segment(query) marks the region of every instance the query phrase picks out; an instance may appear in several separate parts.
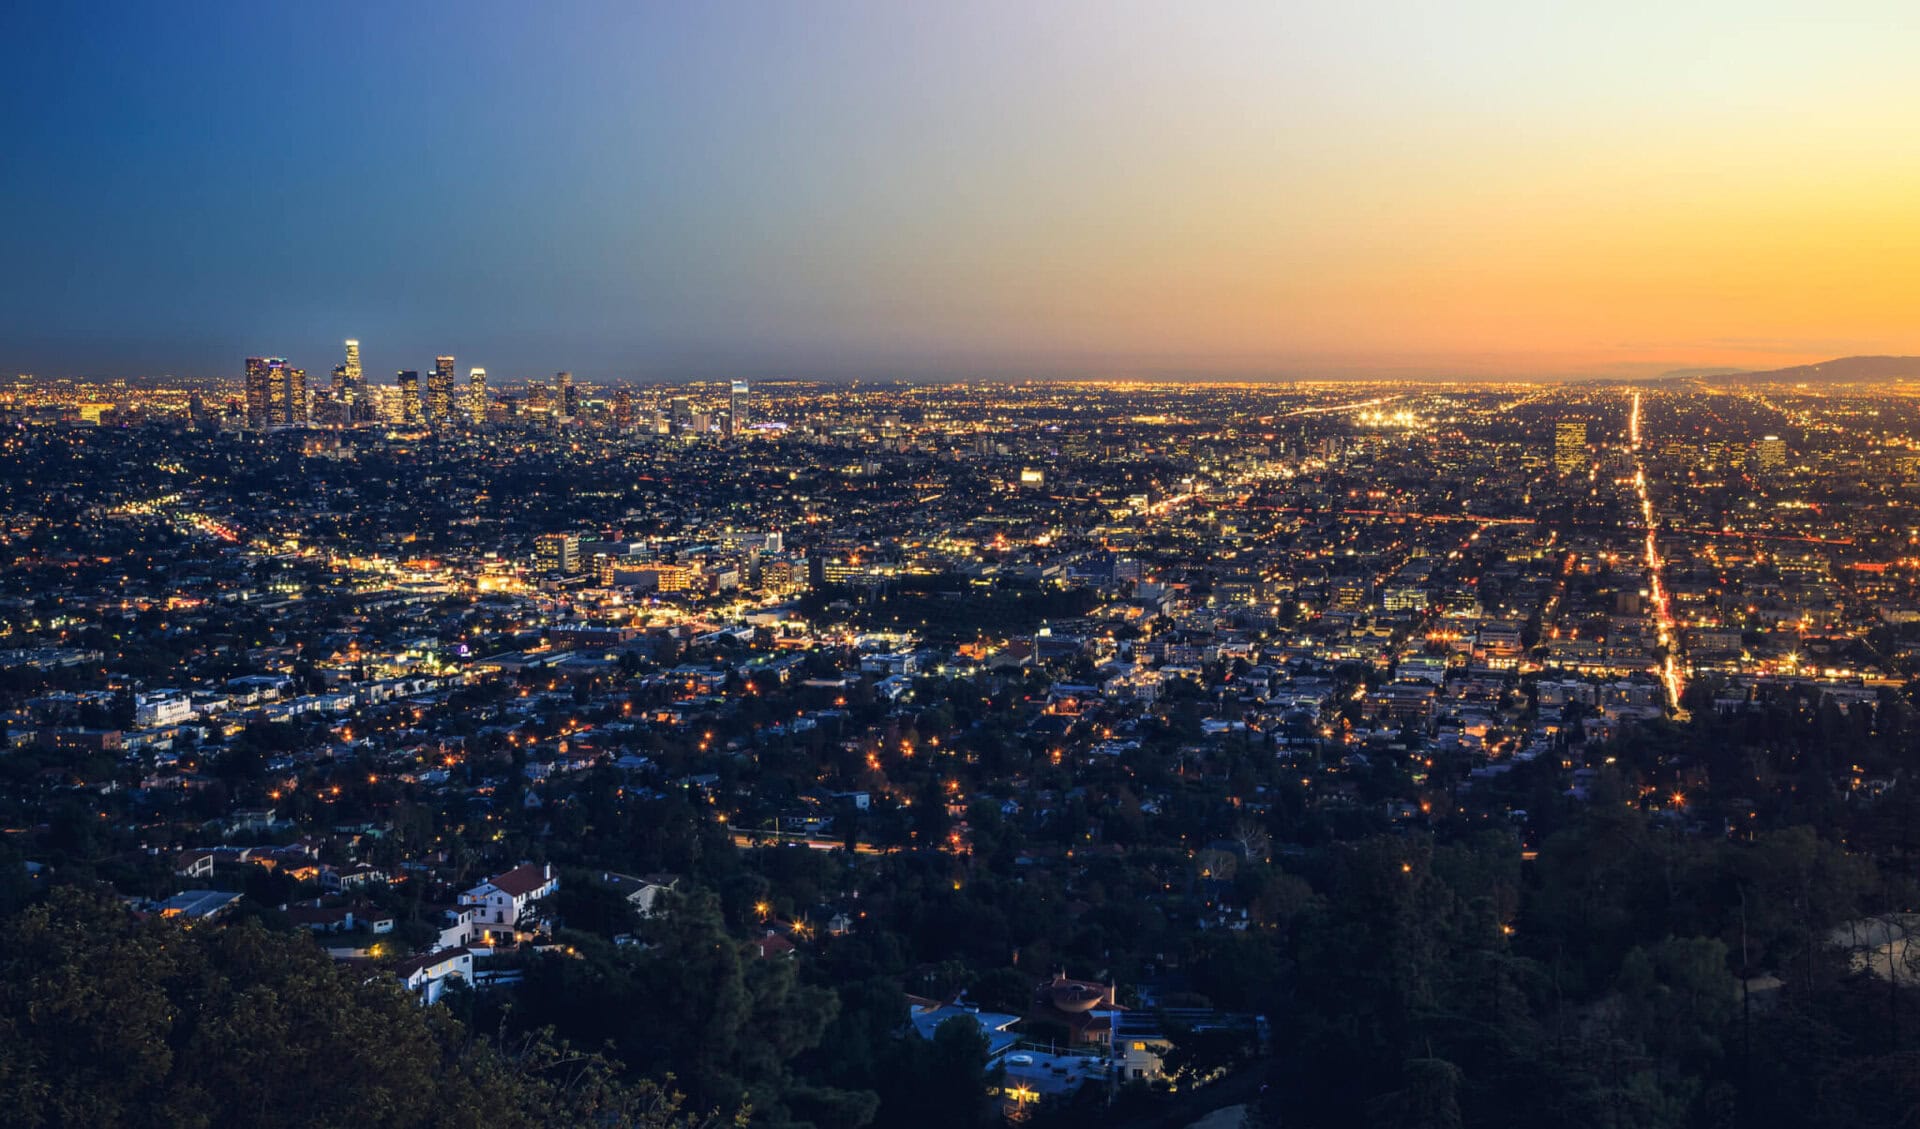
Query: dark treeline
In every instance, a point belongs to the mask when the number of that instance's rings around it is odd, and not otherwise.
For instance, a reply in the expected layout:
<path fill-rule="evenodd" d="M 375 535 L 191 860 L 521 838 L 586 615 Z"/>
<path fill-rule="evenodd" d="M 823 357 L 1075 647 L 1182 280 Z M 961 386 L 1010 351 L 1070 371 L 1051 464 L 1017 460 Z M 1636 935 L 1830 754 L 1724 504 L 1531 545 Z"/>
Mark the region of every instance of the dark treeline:
<path fill-rule="evenodd" d="M 723 1119 L 689 1112 L 671 1083 L 631 1078 L 616 1062 L 539 1031 L 497 1041 L 478 1036 L 441 1008 L 423 1008 L 389 977 L 333 964 L 308 938 L 271 931 L 250 920 L 219 928 L 184 929 L 159 919 L 138 920 L 100 888 L 60 887 L 27 905 L 11 890 L 0 972 L 0 1122 L 14 1126 L 116 1126 L 164 1129 L 244 1125 L 454 1127 L 483 1124 L 513 1127 L 596 1124 L 662 1129 L 701 1129 Z"/>

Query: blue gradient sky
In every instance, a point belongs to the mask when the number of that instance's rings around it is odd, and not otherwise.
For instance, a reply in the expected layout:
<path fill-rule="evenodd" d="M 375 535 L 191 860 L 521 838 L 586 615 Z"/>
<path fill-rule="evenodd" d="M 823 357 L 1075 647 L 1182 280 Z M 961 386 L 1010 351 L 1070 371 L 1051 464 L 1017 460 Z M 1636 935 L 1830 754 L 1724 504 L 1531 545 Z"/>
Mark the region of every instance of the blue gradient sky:
<path fill-rule="evenodd" d="M 1920 351 L 1910 321 L 1920 284 L 1920 150 L 1909 144 L 1920 81 L 1906 54 L 1920 26 L 1913 4 L 1454 4 L 984 3 L 241 4 L 197 0 L 182 4 L 11 4 L 2 12 L 0 369 L 58 375 L 235 374 L 247 353 L 280 353 L 324 373 L 347 335 L 363 340 L 370 373 L 425 367 L 443 350 L 509 379 L 565 367 L 585 376 L 1076 375 L 1623 372 L 1686 364 L 1771 365 L 1854 351 Z"/>

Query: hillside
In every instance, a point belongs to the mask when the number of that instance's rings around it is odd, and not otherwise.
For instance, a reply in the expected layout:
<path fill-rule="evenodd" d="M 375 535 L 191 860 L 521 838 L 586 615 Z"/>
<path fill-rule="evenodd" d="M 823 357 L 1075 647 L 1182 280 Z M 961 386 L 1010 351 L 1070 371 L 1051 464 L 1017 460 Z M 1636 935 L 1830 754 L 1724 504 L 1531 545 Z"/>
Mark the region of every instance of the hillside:
<path fill-rule="evenodd" d="M 1807 381 L 1844 382 L 1920 378 L 1920 356 L 1851 356 L 1818 363 L 1771 370 L 1741 373 L 1715 379 L 1737 381 L 1790 382 Z"/>

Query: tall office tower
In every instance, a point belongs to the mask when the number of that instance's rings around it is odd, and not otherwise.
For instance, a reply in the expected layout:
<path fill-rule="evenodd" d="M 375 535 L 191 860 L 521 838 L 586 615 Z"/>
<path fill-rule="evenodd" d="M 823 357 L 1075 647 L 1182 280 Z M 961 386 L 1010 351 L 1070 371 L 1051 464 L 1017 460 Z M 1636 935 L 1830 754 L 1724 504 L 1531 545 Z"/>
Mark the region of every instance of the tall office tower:
<path fill-rule="evenodd" d="M 307 390 L 304 370 L 293 367 L 283 358 L 251 357 L 246 360 L 245 394 L 248 427 L 256 430 L 279 426 L 298 426 L 307 423 Z"/>
<path fill-rule="evenodd" d="M 1554 463 L 1557 471 L 1563 475 L 1570 475 L 1584 469 L 1587 463 L 1587 425 L 1583 422 L 1561 422 L 1556 425 L 1554 452 Z"/>
<path fill-rule="evenodd" d="M 1786 462 L 1786 449 L 1784 440 L 1777 436 L 1767 434 L 1754 445 L 1754 459 L 1757 469 L 1764 471 L 1771 471 L 1783 469 Z"/>
<path fill-rule="evenodd" d="M 749 422 L 750 400 L 750 391 L 748 381 L 732 381 L 729 401 L 730 429 L 733 435 L 743 434 Z"/>
<path fill-rule="evenodd" d="M 529 381 L 526 396 L 526 405 L 529 412 L 535 414 L 544 414 L 549 411 L 551 406 L 548 386 L 542 381 Z"/>
<path fill-rule="evenodd" d="M 403 370 L 398 372 L 396 382 L 399 401 L 397 416 L 399 423 L 410 425 L 417 424 L 422 420 L 423 404 L 421 398 L 420 376 L 416 370 Z"/>
<path fill-rule="evenodd" d="M 341 422 L 355 422 L 366 418 L 367 412 L 365 404 L 368 398 L 364 382 L 358 341 L 350 339 L 345 342 L 345 361 L 332 369 L 329 397 L 343 407 L 334 414 Z"/>
<path fill-rule="evenodd" d="M 559 393 L 559 410 L 563 418 L 574 418 L 578 413 L 578 391 L 575 386 L 570 372 L 560 372 L 555 375 Z"/>
<path fill-rule="evenodd" d="M 575 573 L 578 569 L 579 538 L 576 534 L 555 533 L 539 535 L 536 539 L 535 552 L 536 567 L 541 573 L 567 575 Z"/>
<path fill-rule="evenodd" d="M 249 357 L 245 363 L 245 380 L 246 426 L 252 430 L 264 430 L 268 425 L 269 386 L 271 379 L 270 366 L 277 362 L 275 358 Z M 284 364 L 284 360 L 276 363 Z"/>
<path fill-rule="evenodd" d="M 290 368 L 287 371 L 288 422 L 289 426 L 305 426 L 310 420 L 310 395 L 304 369 Z"/>
<path fill-rule="evenodd" d="M 693 416 L 690 399 L 685 396 L 672 397 L 670 404 L 670 418 L 672 426 L 677 430 L 686 430 L 692 426 Z"/>
<path fill-rule="evenodd" d="M 632 389 L 624 385 L 616 391 L 614 398 L 614 421 L 617 429 L 624 432 L 632 429 L 636 421 Z"/>
<path fill-rule="evenodd" d="M 426 408 L 429 421 L 436 427 L 443 427 L 451 424 L 455 376 L 454 371 L 455 357 L 443 355 L 436 358 L 435 368 L 428 379 Z"/>
<path fill-rule="evenodd" d="M 487 417 L 487 374 L 484 368 L 477 367 L 470 369 L 466 409 L 469 419 L 476 425 L 485 422 Z"/>
<path fill-rule="evenodd" d="M 280 361 L 273 371 L 269 387 L 269 426 L 304 426 L 308 420 L 308 397 L 304 370 Z"/>

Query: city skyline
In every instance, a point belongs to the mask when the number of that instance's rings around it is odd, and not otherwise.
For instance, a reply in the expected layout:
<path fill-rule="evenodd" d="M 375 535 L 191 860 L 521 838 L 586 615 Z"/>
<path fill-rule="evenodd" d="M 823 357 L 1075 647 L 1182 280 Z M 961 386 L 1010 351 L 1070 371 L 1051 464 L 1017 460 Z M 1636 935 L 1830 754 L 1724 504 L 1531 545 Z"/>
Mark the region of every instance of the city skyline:
<path fill-rule="evenodd" d="M 1846 354 L 1917 352 L 1903 310 L 1920 281 L 1909 200 L 1920 171 L 1888 138 L 1917 92 L 1897 53 L 1917 15 L 1886 4 L 1824 14 L 1805 4 L 1552 12 L 1499 3 L 1303 12 L 1268 6 L 1074 5 L 940 9 L 845 3 L 806 9 L 571 7 L 548 19 L 497 6 L 445 20 L 443 10 L 15 9 L 3 17 L 17 78 L 3 106 L 16 158 L 0 202 L 37 222 L 9 227 L 0 366 L 58 377 L 237 376 L 234 357 L 334 355 L 343 325 L 419 370 L 444 349 L 511 373 L 569 364 L 586 379 L 1101 377 L 1619 377 L 1697 366 L 1763 369 Z M 428 78 L 431 57 L 460 61 L 458 82 Z M 271 54 L 275 81 L 250 81 Z"/>
<path fill-rule="evenodd" d="M 1899 143 L 1920 100 L 1920 8 L 1871 0 L 1654 3 L 786 0 L 100 4 L 0 8 L 0 211 L 0 712 L 0 1108 L 11 1126 L 758 1129 L 1564 1129 L 1892 1129 L 1920 1111 L 1920 332 L 1920 157 Z"/>

